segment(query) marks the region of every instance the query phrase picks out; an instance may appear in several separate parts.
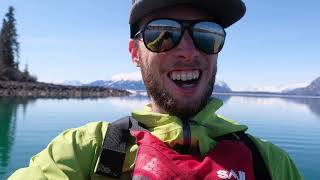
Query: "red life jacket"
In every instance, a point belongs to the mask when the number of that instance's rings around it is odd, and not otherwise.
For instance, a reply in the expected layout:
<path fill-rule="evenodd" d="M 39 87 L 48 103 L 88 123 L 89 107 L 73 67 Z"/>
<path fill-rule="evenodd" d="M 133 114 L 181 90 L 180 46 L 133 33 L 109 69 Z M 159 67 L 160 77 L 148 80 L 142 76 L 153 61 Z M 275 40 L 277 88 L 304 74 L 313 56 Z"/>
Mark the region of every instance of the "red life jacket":
<path fill-rule="evenodd" d="M 182 155 L 173 150 L 156 137 L 147 132 L 141 131 L 132 131 L 131 133 L 136 137 L 139 148 L 137 153 L 135 167 L 133 173 L 133 179 L 137 179 L 168 180 L 172 179 L 191 180 L 201 179 L 220 180 L 224 179 L 237 180 L 254 180 L 251 152 L 242 141 L 221 140 L 215 148 L 204 157 L 188 155 Z"/>
<path fill-rule="evenodd" d="M 138 121 L 129 116 L 113 122 L 108 128 L 104 140 L 96 171 L 97 174 L 114 178 L 120 178 L 122 174 L 122 169 L 126 154 L 126 147 L 129 141 L 130 133 L 135 136 L 139 147 L 136 159 L 133 175 L 133 179 L 210 179 L 217 180 L 215 179 L 258 180 L 271 180 L 271 177 L 264 161 L 253 141 L 243 132 L 237 132 L 225 135 L 217 138 L 218 143 L 215 148 L 204 157 L 188 155 L 183 155 L 173 150 L 141 126 Z"/>

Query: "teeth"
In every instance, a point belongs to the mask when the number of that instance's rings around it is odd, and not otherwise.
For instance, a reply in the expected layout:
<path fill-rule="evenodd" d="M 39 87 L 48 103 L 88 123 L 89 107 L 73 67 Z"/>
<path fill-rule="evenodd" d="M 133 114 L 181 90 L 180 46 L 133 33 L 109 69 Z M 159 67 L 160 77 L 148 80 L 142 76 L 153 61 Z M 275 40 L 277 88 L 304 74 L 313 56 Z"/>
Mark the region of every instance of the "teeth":
<path fill-rule="evenodd" d="M 187 75 L 187 79 L 189 80 L 193 79 L 193 72 L 188 72 Z"/>
<path fill-rule="evenodd" d="M 177 75 L 174 71 L 171 75 L 171 79 L 176 80 L 177 79 Z"/>
<path fill-rule="evenodd" d="M 181 80 L 181 75 L 178 73 L 176 73 L 176 78 L 177 76 L 176 80 Z"/>
<path fill-rule="evenodd" d="M 195 71 L 195 79 L 198 79 L 199 77 L 199 71 Z"/>
<path fill-rule="evenodd" d="M 186 81 L 187 80 L 187 76 L 185 72 L 182 72 L 181 75 L 181 79 L 182 81 Z"/>
<path fill-rule="evenodd" d="M 173 80 L 180 80 L 184 81 L 188 80 L 197 79 L 199 78 L 199 70 L 195 70 L 193 71 L 175 71 L 170 73 L 170 78 Z"/>

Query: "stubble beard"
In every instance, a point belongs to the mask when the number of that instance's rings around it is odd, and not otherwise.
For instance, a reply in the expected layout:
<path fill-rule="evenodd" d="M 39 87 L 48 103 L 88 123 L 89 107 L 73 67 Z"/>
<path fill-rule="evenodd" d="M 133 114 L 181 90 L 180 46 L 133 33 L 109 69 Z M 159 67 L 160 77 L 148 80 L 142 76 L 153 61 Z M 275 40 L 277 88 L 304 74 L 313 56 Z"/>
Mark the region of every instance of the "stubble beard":
<path fill-rule="evenodd" d="M 204 93 L 198 99 L 191 103 L 185 103 L 179 102 L 179 100 L 173 96 L 170 92 L 161 85 L 160 79 L 153 76 L 152 71 L 143 61 L 139 61 L 141 62 L 141 71 L 145 86 L 147 90 L 148 94 L 152 99 L 158 106 L 169 114 L 176 116 L 183 119 L 189 119 L 195 115 L 204 108 L 206 104 L 207 104 L 212 93 L 215 81 L 216 68 L 214 68 L 212 75 L 209 81 L 205 87 Z"/>

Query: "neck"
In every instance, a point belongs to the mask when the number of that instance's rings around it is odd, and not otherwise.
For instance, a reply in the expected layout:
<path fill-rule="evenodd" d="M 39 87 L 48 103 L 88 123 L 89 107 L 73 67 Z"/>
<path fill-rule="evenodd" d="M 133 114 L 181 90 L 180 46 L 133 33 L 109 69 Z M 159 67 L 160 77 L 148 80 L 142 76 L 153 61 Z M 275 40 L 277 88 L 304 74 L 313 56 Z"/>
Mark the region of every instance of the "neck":
<path fill-rule="evenodd" d="M 155 102 L 151 97 L 151 108 L 153 112 L 164 114 L 168 114 L 168 112 L 163 109 L 155 103 Z"/>
<path fill-rule="evenodd" d="M 151 108 L 152 112 L 154 112 L 164 114 L 169 114 L 169 113 L 158 105 L 151 97 L 151 101 L 150 105 L 151 103 Z M 176 116 L 181 119 L 188 119 L 191 117 L 186 117 L 175 115 Z M 174 115 L 172 114 L 170 114 L 170 115 Z"/>

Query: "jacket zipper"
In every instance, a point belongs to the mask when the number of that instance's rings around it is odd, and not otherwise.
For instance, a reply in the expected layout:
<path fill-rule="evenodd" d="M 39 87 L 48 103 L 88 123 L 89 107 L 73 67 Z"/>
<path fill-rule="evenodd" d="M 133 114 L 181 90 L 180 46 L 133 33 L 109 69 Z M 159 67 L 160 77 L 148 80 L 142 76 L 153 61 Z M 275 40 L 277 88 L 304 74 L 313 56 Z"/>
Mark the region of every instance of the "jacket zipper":
<path fill-rule="evenodd" d="M 190 126 L 189 121 L 188 119 L 182 119 L 183 127 L 183 139 L 184 137 L 183 145 L 185 148 L 189 148 L 191 144 L 191 130 Z"/>

